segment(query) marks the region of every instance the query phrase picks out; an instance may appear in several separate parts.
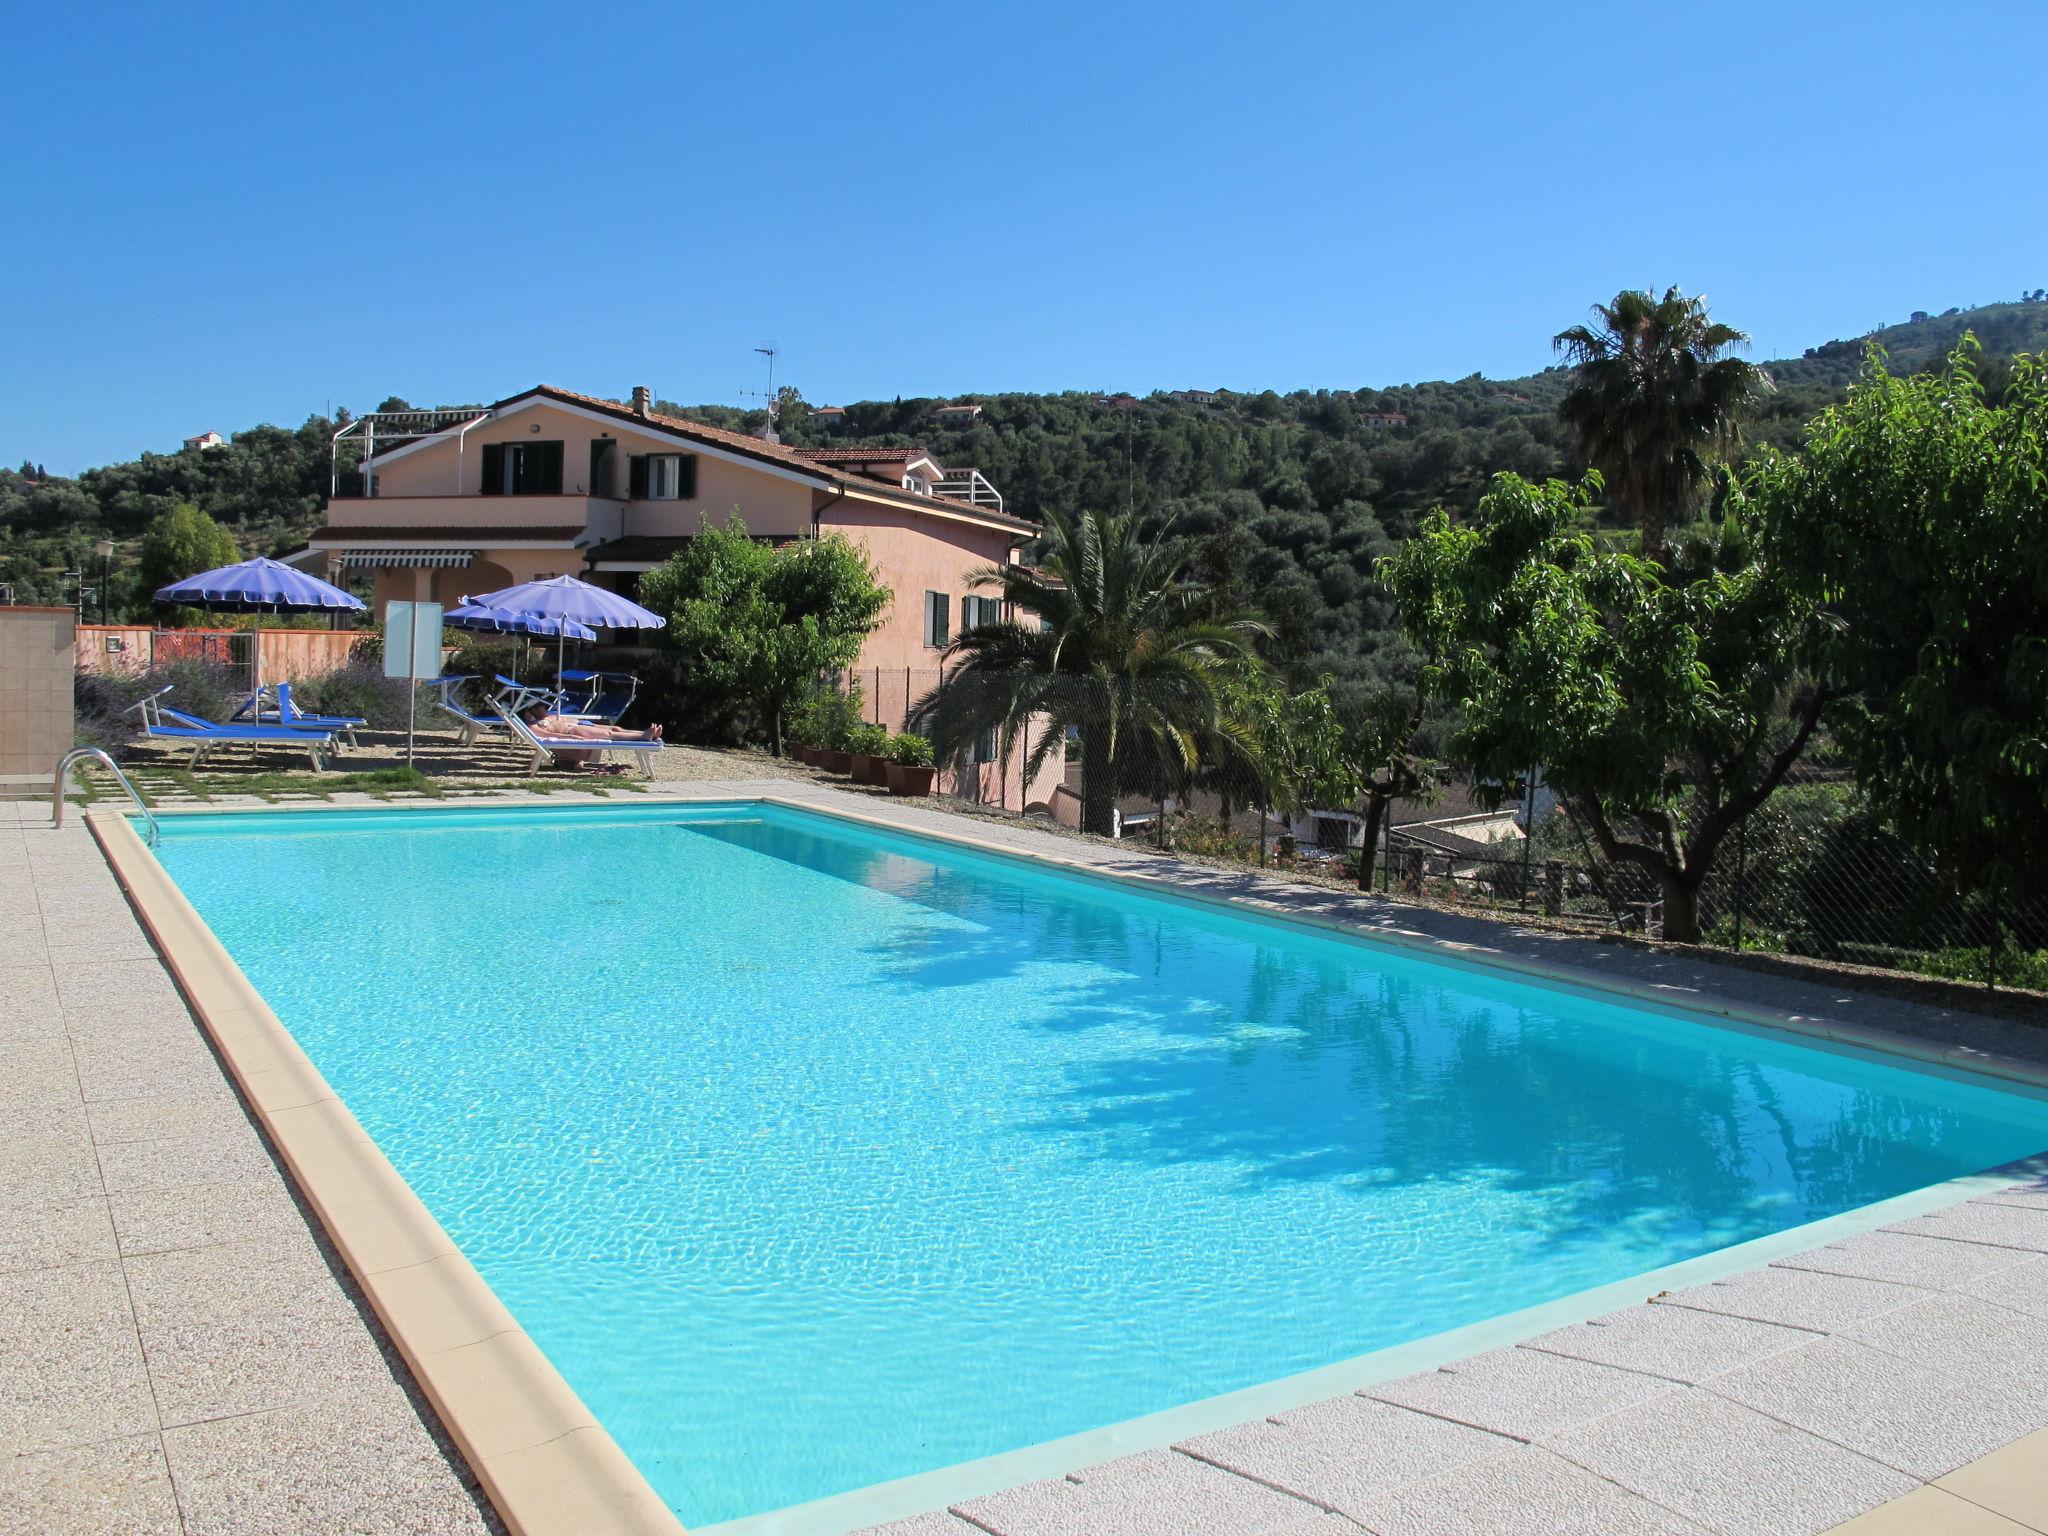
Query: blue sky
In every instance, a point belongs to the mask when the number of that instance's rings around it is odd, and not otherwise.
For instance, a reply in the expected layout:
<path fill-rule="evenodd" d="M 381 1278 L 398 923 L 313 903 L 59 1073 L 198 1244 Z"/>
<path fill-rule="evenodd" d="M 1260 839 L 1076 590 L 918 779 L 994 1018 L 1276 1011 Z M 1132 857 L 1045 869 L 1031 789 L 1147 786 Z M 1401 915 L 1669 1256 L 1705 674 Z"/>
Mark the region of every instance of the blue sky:
<path fill-rule="evenodd" d="M 0 110 L 8 214 L 0 241 L 0 460 L 71 472 L 182 438 L 402 395 L 418 403 L 496 398 L 537 381 L 613 395 L 645 382 L 667 399 L 735 402 L 762 383 L 758 344 L 782 347 L 781 375 L 814 402 L 1003 390 L 1353 387 L 1543 367 L 1550 336 L 1622 286 L 1681 284 L 1776 356 L 1928 309 L 2008 298 L 2048 283 L 2048 119 L 2037 111 L 2048 11 L 2041 3 L 1857 3 L 1129 4 L 424 5 L 383 9 L 14 4 L 4 18 L 13 61 Z"/>

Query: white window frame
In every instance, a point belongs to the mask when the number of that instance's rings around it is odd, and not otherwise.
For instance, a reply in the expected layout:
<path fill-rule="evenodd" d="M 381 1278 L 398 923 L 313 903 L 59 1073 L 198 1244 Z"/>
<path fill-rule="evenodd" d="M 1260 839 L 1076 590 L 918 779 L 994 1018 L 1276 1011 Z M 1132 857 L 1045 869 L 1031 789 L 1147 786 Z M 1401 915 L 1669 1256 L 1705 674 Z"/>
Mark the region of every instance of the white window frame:
<path fill-rule="evenodd" d="M 647 500 L 679 500 L 681 454 L 647 454 Z"/>
<path fill-rule="evenodd" d="M 924 604 L 924 641 L 927 649 L 944 649 L 952 640 L 950 594 L 927 589 Z"/>

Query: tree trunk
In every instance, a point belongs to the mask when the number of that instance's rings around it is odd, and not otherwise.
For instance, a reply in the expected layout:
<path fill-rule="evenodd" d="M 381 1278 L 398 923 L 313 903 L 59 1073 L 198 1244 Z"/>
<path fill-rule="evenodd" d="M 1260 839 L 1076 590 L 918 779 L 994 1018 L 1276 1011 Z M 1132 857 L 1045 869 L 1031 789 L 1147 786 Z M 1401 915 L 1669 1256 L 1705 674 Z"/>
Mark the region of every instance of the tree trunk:
<path fill-rule="evenodd" d="M 1663 939 L 1668 942 L 1697 943 L 1700 938 L 1698 899 L 1700 881 L 1695 877 L 1678 872 L 1660 876 L 1663 893 Z"/>
<path fill-rule="evenodd" d="M 1367 798 L 1365 827 L 1360 857 L 1358 886 L 1361 891 L 1369 891 L 1372 886 L 1380 834 L 1389 803 L 1389 797 L 1371 793 Z"/>
<path fill-rule="evenodd" d="M 1082 789 L 1082 831 L 1108 837 L 1114 833 L 1114 786 L 1106 731 L 1089 729 L 1083 736 L 1082 747 L 1083 784 Z"/>

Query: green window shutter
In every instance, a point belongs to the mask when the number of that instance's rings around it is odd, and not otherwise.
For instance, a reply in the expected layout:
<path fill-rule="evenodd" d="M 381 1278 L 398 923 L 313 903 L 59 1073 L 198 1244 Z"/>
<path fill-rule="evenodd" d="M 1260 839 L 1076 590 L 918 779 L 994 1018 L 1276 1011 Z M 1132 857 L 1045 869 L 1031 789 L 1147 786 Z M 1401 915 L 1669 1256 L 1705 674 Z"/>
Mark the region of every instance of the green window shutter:
<path fill-rule="evenodd" d="M 680 456 L 678 470 L 678 499 L 690 500 L 696 497 L 697 456 L 693 454 Z"/>
<path fill-rule="evenodd" d="M 482 473 L 480 489 L 482 494 L 492 495 L 501 494 L 504 469 L 504 444 L 487 444 L 483 446 Z"/>
<path fill-rule="evenodd" d="M 560 440 L 538 442 L 531 445 L 532 471 L 530 477 L 529 494 L 562 494 L 564 478 L 564 443 Z"/>
<path fill-rule="evenodd" d="M 649 470 L 647 456 L 635 454 L 629 457 L 629 499 L 642 500 L 647 499 L 649 484 Z"/>

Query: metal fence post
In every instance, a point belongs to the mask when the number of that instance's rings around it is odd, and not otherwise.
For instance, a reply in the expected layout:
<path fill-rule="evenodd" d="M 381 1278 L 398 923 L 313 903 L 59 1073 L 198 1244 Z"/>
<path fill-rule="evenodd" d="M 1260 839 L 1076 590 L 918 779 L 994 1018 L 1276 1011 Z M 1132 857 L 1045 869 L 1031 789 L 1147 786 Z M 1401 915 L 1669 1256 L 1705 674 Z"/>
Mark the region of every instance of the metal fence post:
<path fill-rule="evenodd" d="M 1524 833 L 1524 847 L 1521 886 L 1518 910 L 1527 912 L 1528 906 L 1534 827 L 1534 798 L 1537 767 L 1532 765 L 1525 783 L 1525 799 L 1523 825 Z"/>
<path fill-rule="evenodd" d="M 1390 893 L 1391 834 L 1393 821 L 1394 803 L 1390 797 L 1383 811 L 1383 844 L 1381 861 L 1381 890 L 1383 894 Z"/>
<path fill-rule="evenodd" d="M 1267 807 L 1262 800 L 1260 811 L 1259 850 L 1259 865 L 1263 868 L 1267 866 L 1268 858 L 1267 851 L 1268 817 Z"/>
<path fill-rule="evenodd" d="M 1734 900 L 1733 927 L 1733 950 L 1738 953 L 1742 951 L 1745 895 L 1746 855 L 1746 823 L 1738 824 L 1737 835 L 1737 861 Z"/>

